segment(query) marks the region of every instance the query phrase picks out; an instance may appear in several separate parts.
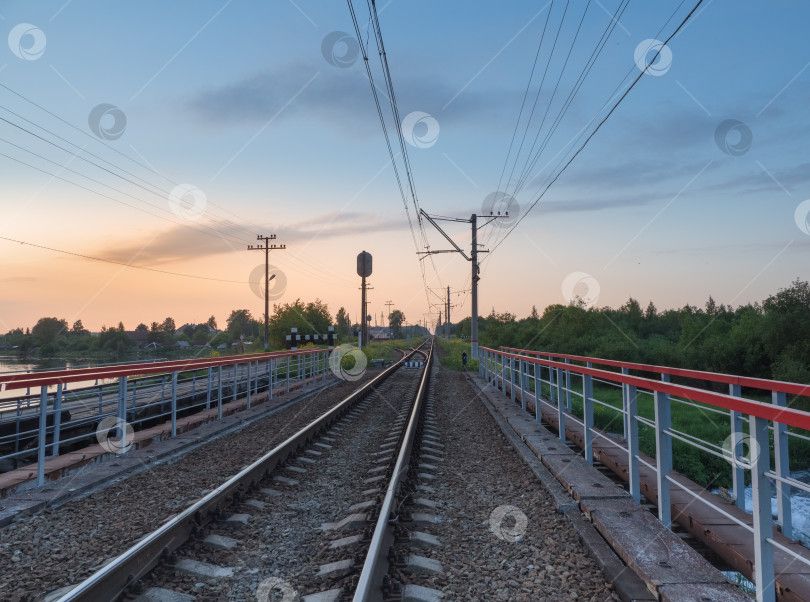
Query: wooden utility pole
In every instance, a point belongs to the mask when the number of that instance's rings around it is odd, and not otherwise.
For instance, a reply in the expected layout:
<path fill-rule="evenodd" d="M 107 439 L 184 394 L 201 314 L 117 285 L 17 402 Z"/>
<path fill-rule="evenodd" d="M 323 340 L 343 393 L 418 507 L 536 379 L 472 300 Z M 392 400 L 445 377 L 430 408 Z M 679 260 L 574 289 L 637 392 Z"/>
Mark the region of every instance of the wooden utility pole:
<path fill-rule="evenodd" d="M 265 254 L 265 277 L 264 281 L 265 299 L 264 324 L 265 324 L 264 343 L 264 350 L 269 351 L 269 283 L 270 279 L 269 272 L 269 249 L 277 250 L 286 249 L 286 245 L 269 244 L 269 240 L 276 240 L 276 234 L 264 237 L 258 234 L 257 240 L 264 242 L 264 246 L 258 245 L 249 245 L 247 250 L 264 250 Z"/>

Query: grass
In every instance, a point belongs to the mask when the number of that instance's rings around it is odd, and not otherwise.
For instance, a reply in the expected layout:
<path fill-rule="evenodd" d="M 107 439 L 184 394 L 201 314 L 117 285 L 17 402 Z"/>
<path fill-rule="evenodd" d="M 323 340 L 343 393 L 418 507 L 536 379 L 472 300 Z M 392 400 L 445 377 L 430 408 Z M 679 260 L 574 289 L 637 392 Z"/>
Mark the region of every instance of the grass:
<path fill-rule="evenodd" d="M 467 367 L 467 371 L 472 371 L 476 372 L 478 369 L 478 360 L 472 358 L 471 349 L 471 345 L 469 341 L 456 338 L 452 338 L 448 340 L 436 338 L 439 349 L 439 356 L 441 365 L 456 371 L 462 371 L 462 354 L 466 353 L 468 358 Z"/>
<path fill-rule="evenodd" d="M 376 359 L 382 359 L 388 361 L 394 361 L 394 350 L 399 349 L 406 350 L 417 347 L 426 339 L 423 337 L 415 337 L 408 341 L 405 339 L 401 339 L 378 341 L 370 341 L 363 350 L 369 361 Z"/>

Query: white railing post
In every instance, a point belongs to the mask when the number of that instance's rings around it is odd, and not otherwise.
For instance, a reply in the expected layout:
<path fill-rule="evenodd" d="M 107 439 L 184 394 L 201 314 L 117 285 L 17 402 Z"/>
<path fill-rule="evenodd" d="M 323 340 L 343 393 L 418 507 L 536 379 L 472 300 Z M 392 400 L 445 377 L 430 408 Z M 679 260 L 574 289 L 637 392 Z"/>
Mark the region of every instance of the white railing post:
<path fill-rule="evenodd" d="M 749 454 L 751 469 L 754 537 L 754 581 L 756 585 L 756 598 L 758 602 L 772 602 L 776 601 L 774 581 L 773 547 L 766 541 L 773 536 L 773 521 L 771 513 L 771 486 L 766 474 L 770 469 L 770 452 L 768 420 L 751 415 L 749 430 L 754 443 L 749 442 Z M 734 457 L 736 462 L 736 451 Z"/>
<path fill-rule="evenodd" d="M 118 398 L 118 420 L 125 423 L 127 418 L 126 405 L 127 379 L 126 375 L 119 377 Z"/>
<path fill-rule="evenodd" d="M 206 410 L 210 409 L 211 396 L 213 383 L 212 379 L 213 369 L 214 368 L 210 367 L 208 369 L 207 385 L 206 404 Z"/>
<path fill-rule="evenodd" d="M 571 388 L 571 375 L 570 370 L 565 370 L 565 390 L 566 406 L 568 411 L 571 412 L 572 411 Z M 565 364 L 570 364 L 571 360 L 567 357 L 565 360 Z"/>
<path fill-rule="evenodd" d="M 622 405 L 623 417 L 622 415 L 623 423 L 623 436 L 627 441 L 628 433 L 628 428 L 629 426 L 627 409 L 629 396 L 628 391 L 628 384 L 622 384 Z M 629 368 L 622 367 L 620 372 L 624 375 L 629 375 Z"/>
<path fill-rule="evenodd" d="M 671 427 L 671 419 L 669 395 L 660 391 L 654 391 L 655 403 L 655 429 L 658 501 L 658 511 L 659 519 L 667 528 L 671 530 L 671 511 L 670 484 L 667 478 L 672 470 L 672 439 L 668 432 Z"/>
<path fill-rule="evenodd" d="M 233 388 L 232 401 L 235 402 L 237 398 L 238 390 L 238 363 L 233 364 Z"/>
<path fill-rule="evenodd" d="M 786 478 L 790 476 L 787 424 L 773 421 L 774 432 L 774 450 L 775 472 L 781 478 Z M 790 484 L 777 480 L 775 485 L 777 498 L 778 520 L 781 525 L 783 535 L 793 540 L 791 501 L 791 489 Z M 780 407 L 786 407 L 786 394 L 782 392 L 772 391 L 772 403 Z"/>
<path fill-rule="evenodd" d="M 47 436 L 47 405 L 48 401 L 47 386 L 42 386 L 40 389 L 40 406 L 38 442 L 37 484 L 41 486 L 45 484 L 45 476 L 44 472 L 45 466 L 46 444 Z"/>
<path fill-rule="evenodd" d="M 510 357 L 509 360 L 510 387 L 510 395 L 512 403 L 514 404 L 516 399 L 515 382 L 515 372 L 514 368 L 515 366 L 515 362 L 514 358 Z"/>
<path fill-rule="evenodd" d="M 521 401 L 521 406 L 523 411 L 525 412 L 527 407 L 527 385 L 526 364 L 522 358 L 520 361 L 520 379 Z"/>
<path fill-rule="evenodd" d="M 251 405 L 251 391 L 252 387 L 251 378 L 251 368 L 252 362 L 246 362 L 246 367 L 247 371 L 246 378 L 246 409 L 250 409 Z"/>
<path fill-rule="evenodd" d="M 639 446 L 637 412 L 637 405 L 638 399 L 636 386 L 632 385 L 627 385 L 628 401 L 627 407 L 628 427 L 628 434 L 627 438 L 628 450 L 628 475 L 630 494 L 636 503 L 640 503 L 640 483 L 639 460 Z"/>
<path fill-rule="evenodd" d="M 736 506 L 741 509 L 745 510 L 745 497 L 744 492 L 745 488 L 744 469 L 742 465 L 738 462 L 732 462 L 732 487 Z M 730 440 L 733 449 L 743 439 L 743 420 L 741 412 L 731 410 L 730 413 L 730 425 L 731 431 Z M 729 395 L 737 397 L 741 397 L 741 385 L 729 384 Z"/>
<path fill-rule="evenodd" d="M 593 466 L 593 436 L 594 416 L 592 396 L 593 396 L 593 383 L 592 376 L 583 374 L 582 376 L 583 406 L 583 420 L 584 424 L 583 429 L 585 453 L 585 459 L 589 465 Z"/>
<path fill-rule="evenodd" d="M 565 427 L 565 407 L 564 407 L 562 391 L 563 383 L 563 371 L 561 368 L 557 368 L 555 381 L 557 386 L 557 400 L 558 423 L 559 431 L 558 436 L 561 441 L 565 442 L 566 438 Z"/>
<path fill-rule="evenodd" d="M 175 438 L 177 434 L 177 397 L 178 375 L 178 371 L 172 372 L 171 389 L 171 437 Z"/>
<path fill-rule="evenodd" d="M 218 394 L 217 398 L 218 416 L 218 420 L 222 419 L 223 388 L 223 366 L 219 364 L 218 369 Z"/>
<path fill-rule="evenodd" d="M 549 366 L 549 399 L 552 403 L 556 403 L 555 378 L 555 369 Z M 549 356 L 547 358 L 551 361 L 553 357 Z"/>
<path fill-rule="evenodd" d="M 52 450 L 52 456 L 58 456 L 59 454 L 60 433 L 61 425 L 61 410 L 63 391 L 63 384 L 59 383 L 57 386 L 57 390 L 54 408 L 54 422 Z"/>

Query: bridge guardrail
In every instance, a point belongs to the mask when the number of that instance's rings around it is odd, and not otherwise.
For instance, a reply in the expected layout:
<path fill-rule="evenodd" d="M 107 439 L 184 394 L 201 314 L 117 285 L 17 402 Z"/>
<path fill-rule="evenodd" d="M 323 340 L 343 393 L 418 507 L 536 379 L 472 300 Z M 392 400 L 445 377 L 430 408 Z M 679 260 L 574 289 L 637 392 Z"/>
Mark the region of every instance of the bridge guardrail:
<path fill-rule="evenodd" d="M 505 393 L 508 382 L 513 403 L 520 389 L 524 410 L 527 393 L 535 392 L 539 401 L 544 385 L 548 391 L 551 404 L 556 406 L 560 438 L 565 440 L 565 419 L 573 420 L 583 425 L 585 459 L 592 465 L 594 433 L 603 434 L 594 427 L 594 405 L 604 406 L 621 414 L 627 451 L 630 493 L 637 502 L 640 498 L 639 469 L 639 424 L 655 430 L 655 466 L 648 465 L 656 474 L 658 497 L 658 516 L 662 523 L 671 528 L 670 486 L 683 487 L 669 474 L 673 471 L 672 441 L 677 440 L 724 459 L 731 464 L 736 500 L 740 505 L 746 469 L 752 474 L 753 528 L 726 513 L 727 517 L 754 534 L 754 563 L 753 580 L 757 585 L 757 600 L 775 600 L 774 551 L 779 550 L 810 567 L 810 561 L 776 540 L 774 528 L 777 524 L 788 539 L 794 536 L 791 512 L 791 487 L 810 493 L 810 486 L 789 476 L 788 436 L 810 440 L 810 413 L 787 407 L 787 394 L 810 395 L 810 385 L 790 383 L 561 354 L 505 348 L 498 350 L 482 347 L 479 351 L 479 373 L 496 386 L 501 381 Z M 672 403 L 693 405 L 728 415 L 731 433 L 727 448 L 672 428 Z M 670 382 L 671 375 L 729 384 L 730 395 Z M 622 408 L 615 407 L 594 397 L 594 381 L 622 388 Z M 741 386 L 771 391 L 772 404 L 745 398 L 740 393 Z M 640 393 L 653 396 L 654 420 L 638 415 L 638 401 Z M 771 481 L 777 489 L 777 521 L 771 516 Z M 581 420 L 572 412 L 572 397 L 579 397 L 582 404 Z M 660 374 L 660 380 L 631 375 L 630 370 Z M 572 387 L 572 377 L 581 377 L 581 390 Z M 595 363 L 621 369 L 617 372 L 594 367 Z M 743 414 L 748 416 L 748 434 L 743 427 Z M 739 455 L 747 444 L 749 457 Z M 800 434 L 788 428 L 803 430 Z M 706 502 L 695 495 L 695 501 Z"/>

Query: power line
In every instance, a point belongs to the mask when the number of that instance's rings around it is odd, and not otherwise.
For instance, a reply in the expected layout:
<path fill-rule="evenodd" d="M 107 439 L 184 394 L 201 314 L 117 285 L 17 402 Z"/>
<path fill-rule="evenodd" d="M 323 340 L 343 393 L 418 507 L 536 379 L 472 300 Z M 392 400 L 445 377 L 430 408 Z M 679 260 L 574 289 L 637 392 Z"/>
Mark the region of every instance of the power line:
<path fill-rule="evenodd" d="M 118 265 L 125 267 L 160 273 L 170 275 L 196 279 L 230 283 L 247 284 L 247 282 L 186 274 L 131 264 L 69 251 L 7 237 L 0 236 L 0 240 L 2 240 L 45 250 L 59 253 L 95 261 Z"/>
<path fill-rule="evenodd" d="M 704 0 L 698 0 L 694 6 L 670 36 L 666 39 L 643 69 L 622 94 L 604 117 L 574 153 L 548 183 L 538 197 L 492 249 L 493 253 L 501 245 L 530 212 L 542 199 L 550 188 L 571 164 L 587 145 L 594 136 L 615 111 L 635 86 L 646 73 L 649 68 L 657 59 L 661 51 L 684 26 Z"/>

